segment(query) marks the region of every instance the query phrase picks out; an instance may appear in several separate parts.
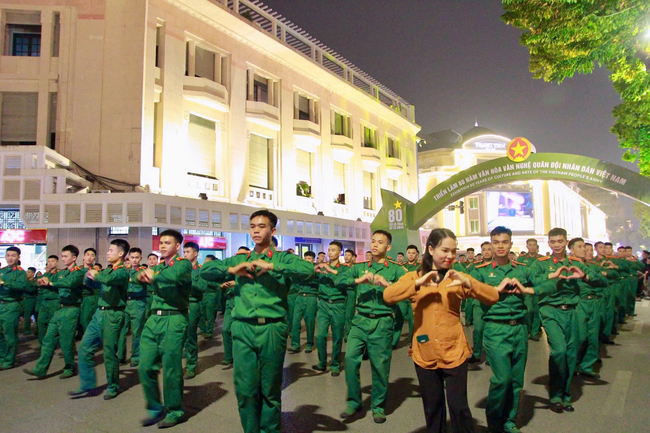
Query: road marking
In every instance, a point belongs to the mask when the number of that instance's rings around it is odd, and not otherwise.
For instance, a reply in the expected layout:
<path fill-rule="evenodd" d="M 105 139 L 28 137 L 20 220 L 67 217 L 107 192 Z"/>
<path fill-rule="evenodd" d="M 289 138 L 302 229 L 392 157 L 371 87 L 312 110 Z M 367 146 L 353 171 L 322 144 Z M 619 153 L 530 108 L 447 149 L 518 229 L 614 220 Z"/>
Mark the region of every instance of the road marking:
<path fill-rule="evenodd" d="M 604 405 L 604 410 L 605 414 L 621 417 L 623 414 L 627 395 L 631 381 L 632 375 L 632 371 L 618 371 L 611 387 L 610 392 Z"/>
<path fill-rule="evenodd" d="M 640 322 L 636 322 L 634 326 L 633 333 L 638 334 L 642 334 L 643 331 L 644 321 L 638 321 Z"/>

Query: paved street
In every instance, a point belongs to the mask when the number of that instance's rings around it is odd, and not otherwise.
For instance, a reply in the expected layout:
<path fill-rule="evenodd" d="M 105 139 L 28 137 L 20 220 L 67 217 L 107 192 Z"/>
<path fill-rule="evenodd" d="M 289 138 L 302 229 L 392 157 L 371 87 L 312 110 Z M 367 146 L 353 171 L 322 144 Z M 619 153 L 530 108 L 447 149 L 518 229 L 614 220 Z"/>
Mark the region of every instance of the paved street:
<path fill-rule="evenodd" d="M 650 425 L 650 413 L 647 402 L 650 377 L 648 362 L 650 351 L 650 302 L 644 301 L 636 304 L 638 316 L 623 326 L 615 346 L 609 346 L 603 356 L 601 380 L 574 379 L 573 393 L 576 412 L 557 415 L 549 411 L 546 387 L 548 346 L 544 340 L 530 344 L 525 387 L 520 408 L 519 424 L 525 432 L 646 432 Z M 143 397 L 136 370 L 128 367 L 122 370 L 122 395 L 111 401 L 104 401 L 101 396 L 74 400 L 66 394 L 78 386 L 78 377 L 63 381 L 57 379 L 64 362 L 57 351 L 47 380 L 29 380 L 21 369 L 34 367 L 38 342 L 33 337 L 27 344 L 21 343 L 19 359 L 27 365 L 1 373 L 0 404 L 2 411 L 0 430 L 8 432 L 119 432 L 154 431 L 157 427 L 141 428 L 138 421 L 145 416 Z M 310 368 L 317 358 L 317 353 L 286 355 L 283 399 L 283 431 L 304 433 L 317 431 L 382 432 L 424 432 L 424 420 L 415 372 L 403 342 L 400 349 L 394 352 L 387 409 L 388 421 L 382 425 L 374 425 L 369 408 L 370 373 L 367 361 L 362 365 L 362 381 L 364 385 L 364 410 L 360 416 L 344 424 L 337 415 L 345 408 L 345 376 L 335 378 L 327 374 L 317 374 Z M 200 341 L 200 372 L 196 378 L 186 383 L 184 400 L 190 419 L 172 430 L 178 432 L 214 431 L 219 432 L 241 432 L 232 379 L 232 369 L 225 369 L 219 364 L 223 354 L 219 338 L 209 342 Z M 469 372 L 469 402 L 480 432 L 486 431 L 484 410 L 491 371 L 483 364 L 481 370 Z M 102 364 L 97 369 L 101 385 L 105 386 L 104 370 Z M 101 353 L 96 359 L 101 363 Z"/>

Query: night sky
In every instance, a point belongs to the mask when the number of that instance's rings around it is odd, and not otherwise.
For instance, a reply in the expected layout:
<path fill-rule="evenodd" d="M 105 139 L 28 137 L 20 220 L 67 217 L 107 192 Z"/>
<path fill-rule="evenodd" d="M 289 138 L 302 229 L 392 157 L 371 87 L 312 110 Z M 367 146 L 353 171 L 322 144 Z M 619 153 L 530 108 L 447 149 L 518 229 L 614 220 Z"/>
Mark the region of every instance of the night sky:
<path fill-rule="evenodd" d="M 597 69 L 592 75 L 576 75 L 560 84 L 534 79 L 528 69 L 529 54 L 527 49 L 519 45 L 520 31 L 503 23 L 499 17 L 504 13 L 500 1 L 470 0 L 263 0 L 266 4 L 394 91 L 415 106 L 417 122 L 425 134 L 450 128 L 461 133 L 472 127 L 476 119 L 479 124 L 507 137 L 523 136 L 529 139 L 540 152 L 561 152 L 583 154 L 616 163 L 638 172 L 637 165 L 621 161 L 622 150 L 618 145 L 617 138 L 609 131 L 614 121 L 611 111 L 620 101 L 604 69 Z M 631 200 L 624 199 L 627 209 Z"/>

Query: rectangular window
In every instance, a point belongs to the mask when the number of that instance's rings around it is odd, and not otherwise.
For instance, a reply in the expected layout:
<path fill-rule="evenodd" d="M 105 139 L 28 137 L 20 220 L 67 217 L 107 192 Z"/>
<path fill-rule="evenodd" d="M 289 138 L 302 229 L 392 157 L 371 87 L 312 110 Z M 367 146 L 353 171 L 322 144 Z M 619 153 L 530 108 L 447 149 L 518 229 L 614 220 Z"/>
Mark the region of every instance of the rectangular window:
<path fill-rule="evenodd" d="M 479 205 L 479 201 L 478 197 L 470 197 L 469 200 L 469 210 L 474 210 L 478 209 Z"/>
<path fill-rule="evenodd" d="M 394 158 L 400 158 L 399 151 L 399 142 L 391 137 L 387 137 L 387 142 L 386 153 L 387 157 Z"/>
<path fill-rule="evenodd" d="M 52 57 L 59 57 L 60 43 L 60 33 L 61 29 L 60 22 L 60 12 L 55 12 L 53 16 L 53 29 L 52 52 Z"/>
<path fill-rule="evenodd" d="M 389 179 L 388 180 L 388 189 L 393 192 L 397 193 L 398 192 L 397 190 L 398 182 L 397 180 Z"/>
<path fill-rule="evenodd" d="M 257 102 L 269 103 L 269 80 L 260 76 L 256 74 L 254 75 L 253 94 L 253 100 Z"/>
<path fill-rule="evenodd" d="M 58 93 L 51 92 L 49 99 L 49 105 L 48 128 L 49 132 L 48 139 L 48 147 L 55 150 L 56 136 L 56 123 L 57 111 Z"/>
<path fill-rule="evenodd" d="M 255 187 L 265 189 L 269 189 L 269 141 L 268 139 L 252 133 L 250 134 L 249 149 L 249 185 Z"/>
<path fill-rule="evenodd" d="M 339 162 L 335 161 L 333 162 L 334 184 L 334 202 L 339 204 L 346 205 L 346 196 L 345 181 L 346 165 Z"/>
<path fill-rule="evenodd" d="M 156 28 L 155 53 L 155 66 L 157 67 L 161 67 L 162 61 L 161 63 L 162 49 L 161 45 L 163 36 L 162 34 L 163 32 L 163 27 L 159 24 Z"/>
<path fill-rule="evenodd" d="M 215 67 L 216 55 L 215 53 L 202 48 L 196 45 L 195 50 L 195 76 L 197 77 L 206 78 L 212 81 L 216 81 L 215 78 Z"/>
<path fill-rule="evenodd" d="M 299 94 L 298 99 L 298 119 L 301 120 L 310 120 L 310 100 L 307 98 Z"/>
<path fill-rule="evenodd" d="M 41 44 L 41 18 L 40 11 L 17 11 L 6 10 L 5 20 L 6 24 L 5 31 L 5 36 L 4 55 L 11 56 L 23 56 L 36 57 L 40 56 Z"/>
<path fill-rule="evenodd" d="M 351 138 L 350 118 L 344 115 L 337 112 L 333 112 L 332 134 L 337 135 L 345 136 Z"/>
<path fill-rule="evenodd" d="M 479 222 L 479 220 L 470 220 L 470 233 L 474 234 L 479 233 L 480 229 Z"/>
<path fill-rule="evenodd" d="M 2 98 L 2 107 L 0 133 L 0 139 L 3 145 L 36 145 L 36 140 L 37 119 L 38 103 L 38 93 L 4 92 Z"/>
<path fill-rule="evenodd" d="M 187 159 L 190 163 L 190 170 L 188 174 L 204 176 L 215 179 L 216 167 L 216 123 L 210 120 L 191 114 L 188 127 L 188 148 Z"/>
<path fill-rule="evenodd" d="M 296 152 L 296 160 L 297 180 L 296 193 L 298 196 L 311 197 L 312 173 L 313 164 L 312 159 L 312 154 L 303 150 L 298 149 Z"/>
<path fill-rule="evenodd" d="M 376 131 L 368 127 L 364 126 L 363 127 L 363 147 L 366 147 L 377 148 L 376 139 Z"/>
<path fill-rule="evenodd" d="M 370 210 L 374 210 L 375 202 L 375 174 L 363 170 L 363 201 L 364 209 Z"/>

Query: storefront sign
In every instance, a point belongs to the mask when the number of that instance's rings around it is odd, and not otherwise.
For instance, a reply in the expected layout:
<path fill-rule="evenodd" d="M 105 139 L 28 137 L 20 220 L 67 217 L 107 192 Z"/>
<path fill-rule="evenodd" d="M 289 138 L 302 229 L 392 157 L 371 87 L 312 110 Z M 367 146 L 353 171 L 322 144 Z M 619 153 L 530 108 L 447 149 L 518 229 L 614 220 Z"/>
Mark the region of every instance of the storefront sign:
<path fill-rule="evenodd" d="M 6 230 L 0 230 L 0 244 L 47 244 L 47 230 L 43 229 L 8 229 Z"/>
<path fill-rule="evenodd" d="M 223 237 L 199 236 L 193 235 L 185 235 L 183 243 L 190 242 L 194 242 L 198 244 L 200 249 L 212 249 L 225 250 L 227 247 L 227 239 Z M 154 251 L 158 251 L 160 243 L 160 237 L 156 235 L 152 239 L 152 247 Z"/>
<path fill-rule="evenodd" d="M 314 244 L 318 244 L 322 243 L 322 239 L 318 238 L 310 238 L 300 237 L 296 237 L 295 239 L 295 243 Z"/>

